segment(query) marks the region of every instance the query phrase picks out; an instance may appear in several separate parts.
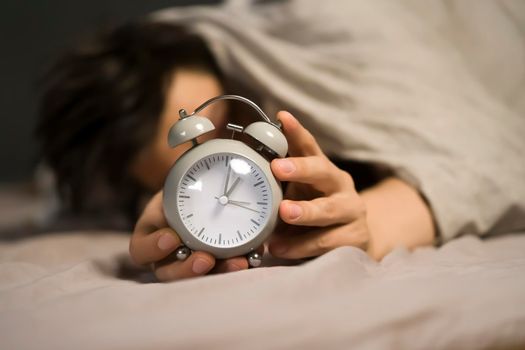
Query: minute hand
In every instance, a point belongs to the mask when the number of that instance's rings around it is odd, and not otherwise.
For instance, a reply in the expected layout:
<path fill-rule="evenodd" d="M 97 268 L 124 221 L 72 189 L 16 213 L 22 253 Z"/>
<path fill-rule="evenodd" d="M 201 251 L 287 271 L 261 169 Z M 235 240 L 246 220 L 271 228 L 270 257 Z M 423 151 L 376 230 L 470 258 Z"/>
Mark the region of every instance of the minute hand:
<path fill-rule="evenodd" d="M 231 172 L 231 168 L 228 164 L 227 176 L 225 182 L 223 194 L 224 195 L 228 196 L 226 195 L 229 182 L 230 172 Z"/>
<path fill-rule="evenodd" d="M 228 202 L 229 203 L 233 203 L 245 205 L 250 205 L 251 203 L 252 202 L 241 201 L 229 199 Z"/>
<path fill-rule="evenodd" d="M 241 179 L 239 178 L 241 177 L 237 177 L 237 178 L 234 182 L 230 188 L 225 194 L 226 197 L 230 197 L 229 196 L 234 189 L 238 184 Z"/>
<path fill-rule="evenodd" d="M 256 210 L 246 206 L 239 204 L 238 203 L 229 201 L 228 204 L 229 204 L 243 208 L 257 213 L 261 213 L 260 212 Z"/>
<path fill-rule="evenodd" d="M 234 200 L 229 199 L 228 202 L 229 203 L 234 202 L 238 204 L 242 204 L 247 205 L 251 204 L 251 202 L 242 201 Z M 215 197 L 217 196 L 213 197 L 218 200 L 219 200 L 219 197 Z"/>

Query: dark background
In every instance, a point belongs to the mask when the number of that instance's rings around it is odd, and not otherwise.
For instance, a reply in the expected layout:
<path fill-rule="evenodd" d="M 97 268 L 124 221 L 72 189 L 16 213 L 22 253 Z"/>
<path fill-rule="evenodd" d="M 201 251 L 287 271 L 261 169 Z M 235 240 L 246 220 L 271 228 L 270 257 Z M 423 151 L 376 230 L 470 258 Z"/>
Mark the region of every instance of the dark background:
<path fill-rule="evenodd" d="M 33 139 L 33 130 L 35 125 L 38 96 L 37 85 L 38 79 L 56 56 L 77 38 L 99 26 L 135 18 L 154 10 L 166 7 L 213 3 L 219 1 L 207 0 L 104 0 L 76 1 L 65 0 L 43 1 L 33 1 L 10 0 L 2 2 L 0 14 L 0 75 L 1 79 L 0 104 L 0 183 L 30 180 L 37 160 L 37 146 Z"/>

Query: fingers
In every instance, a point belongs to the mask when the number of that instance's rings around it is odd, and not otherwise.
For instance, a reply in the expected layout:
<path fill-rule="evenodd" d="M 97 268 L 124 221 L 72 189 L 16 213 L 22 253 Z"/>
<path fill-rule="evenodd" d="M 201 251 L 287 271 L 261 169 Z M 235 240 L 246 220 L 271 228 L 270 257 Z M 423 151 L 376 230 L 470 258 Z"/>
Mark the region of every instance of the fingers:
<path fill-rule="evenodd" d="M 223 260 L 217 261 L 216 266 L 213 272 L 219 273 L 232 272 L 236 271 L 245 270 L 249 268 L 249 264 L 247 258 L 243 256 L 238 256 L 240 257 L 236 257 Z M 264 253 L 264 246 L 261 246 L 255 250 L 262 256 Z"/>
<path fill-rule="evenodd" d="M 270 253 L 276 257 L 288 259 L 299 259 L 307 257 L 312 257 L 321 255 L 340 246 L 354 246 L 359 248 L 366 249 L 369 239 L 369 235 L 366 223 L 366 219 L 362 218 L 349 224 L 335 227 L 329 230 L 318 229 L 305 233 L 298 233 L 283 235 L 275 235 L 270 242 L 269 247 Z"/>
<path fill-rule="evenodd" d="M 172 253 L 175 249 L 181 245 L 181 240 L 173 230 L 169 228 L 163 228 L 147 235 L 142 235 L 134 232 L 131 238 L 129 249 L 131 258 L 136 264 L 141 265 L 149 264 L 163 259 Z"/>
<path fill-rule="evenodd" d="M 168 227 L 168 225 L 164 215 L 162 203 L 162 192 L 158 192 L 149 202 L 146 206 L 135 227 L 134 233 L 140 235 L 146 235 L 157 230 L 161 228 Z"/>
<path fill-rule="evenodd" d="M 151 199 L 137 223 L 131 238 L 129 249 L 132 260 L 138 265 L 152 265 L 155 275 L 159 281 L 165 282 L 208 274 L 212 269 L 216 272 L 229 272 L 247 269 L 249 265 L 246 257 L 239 257 L 218 261 L 210 254 L 202 251 L 193 252 L 185 261 L 178 261 L 172 254 L 182 243 L 175 231 L 169 228 L 163 213 L 162 202 L 162 193 L 158 193 Z M 262 246 L 258 251 L 262 252 Z"/>
<path fill-rule="evenodd" d="M 223 260 L 215 260 L 213 256 L 204 252 L 195 252 L 184 261 L 180 261 L 172 259 L 166 259 L 166 261 L 155 264 L 154 270 L 156 278 L 160 281 L 165 282 L 200 276 L 209 273 L 224 273 L 245 270 L 249 268 L 248 260 L 244 257 L 235 257 Z M 264 252 L 264 246 L 256 250 L 261 254 Z"/>
<path fill-rule="evenodd" d="M 296 118 L 292 116 L 289 112 L 281 111 L 276 114 L 278 119 L 282 124 L 283 132 L 288 142 L 288 151 L 291 156 L 301 156 L 324 155 L 312 134 L 299 123 Z"/>
<path fill-rule="evenodd" d="M 162 193 L 159 193 L 152 198 L 146 207 L 142 215 L 139 219 L 131 238 L 129 248 L 131 258 L 137 264 L 141 265 L 148 264 L 163 259 L 173 252 L 181 243 L 180 239 L 177 234 L 173 230 L 169 228 L 164 217 L 162 209 Z"/>
<path fill-rule="evenodd" d="M 154 264 L 154 272 L 156 277 L 159 281 L 166 282 L 205 275 L 215 266 L 215 260 L 213 256 L 207 253 L 198 251 L 192 254 L 184 261 L 169 259 Z"/>
<path fill-rule="evenodd" d="M 353 187 L 353 181 L 350 175 L 338 168 L 330 161 L 327 158 L 318 156 L 308 156 L 304 157 L 293 157 L 281 159 L 274 159 L 271 164 L 272 173 L 281 181 L 296 182 L 310 185 L 314 188 L 326 194 L 330 194 L 345 189 Z"/>
<path fill-rule="evenodd" d="M 221 273 L 232 272 L 249 269 L 249 265 L 247 259 L 244 257 L 235 257 L 233 258 L 222 260 L 217 262 L 215 269 L 212 271 L 215 273 Z"/>
<path fill-rule="evenodd" d="M 361 201 L 359 197 L 353 199 L 348 196 L 339 195 L 341 196 L 321 197 L 308 201 L 299 201 L 283 200 L 280 205 L 279 210 L 279 215 L 283 221 L 289 224 L 303 226 L 317 226 L 324 227 L 337 224 L 345 224 L 359 217 L 365 207 L 361 208 Z"/>

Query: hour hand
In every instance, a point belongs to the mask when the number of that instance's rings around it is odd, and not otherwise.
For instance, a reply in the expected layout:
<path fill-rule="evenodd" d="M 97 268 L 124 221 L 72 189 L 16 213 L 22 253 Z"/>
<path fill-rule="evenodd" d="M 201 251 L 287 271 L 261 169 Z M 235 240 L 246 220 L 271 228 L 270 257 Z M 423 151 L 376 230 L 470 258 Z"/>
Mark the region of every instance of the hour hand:
<path fill-rule="evenodd" d="M 230 188 L 224 195 L 227 197 L 228 197 L 238 184 L 241 179 L 242 178 L 238 177 L 236 179 Z"/>

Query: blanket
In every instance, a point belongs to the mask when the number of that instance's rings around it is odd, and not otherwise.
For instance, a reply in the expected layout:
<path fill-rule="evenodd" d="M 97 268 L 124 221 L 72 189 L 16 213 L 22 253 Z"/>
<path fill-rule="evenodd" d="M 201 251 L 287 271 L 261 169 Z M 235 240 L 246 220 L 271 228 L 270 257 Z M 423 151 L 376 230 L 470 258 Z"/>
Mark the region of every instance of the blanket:
<path fill-rule="evenodd" d="M 435 217 L 440 239 L 444 241 L 463 234 L 485 235 L 511 232 L 525 229 L 525 6 L 522 1 L 434 1 L 430 3 L 407 0 L 389 1 L 291 0 L 287 1 L 229 1 L 219 7 L 196 7 L 167 9 L 153 14 L 151 20 L 183 25 L 200 34 L 207 40 L 226 76 L 244 83 L 241 94 L 246 94 L 246 87 L 253 89 L 271 115 L 279 109 L 290 109 L 311 131 L 329 155 L 388 167 L 400 178 L 413 185 L 427 199 Z"/>
<path fill-rule="evenodd" d="M 412 253 L 402 249 L 395 250 L 378 264 L 359 249 L 349 247 L 337 249 L 323 256 L 297 266 L 273 266 L 164 284 L 151 282 L 151 273 L 129 265 L 127 250 L 129 235 L 111 232 L 69 232 L 0 243 L 0 348 L 5 349 L 241 349 L 378 349 L 391 348 L 408 349 L 504 349 L 525 348 L 525 235 L 506 236 L 485 241 L 473 236 L 457 239 L 439 248 L 421 248 Z"/>

